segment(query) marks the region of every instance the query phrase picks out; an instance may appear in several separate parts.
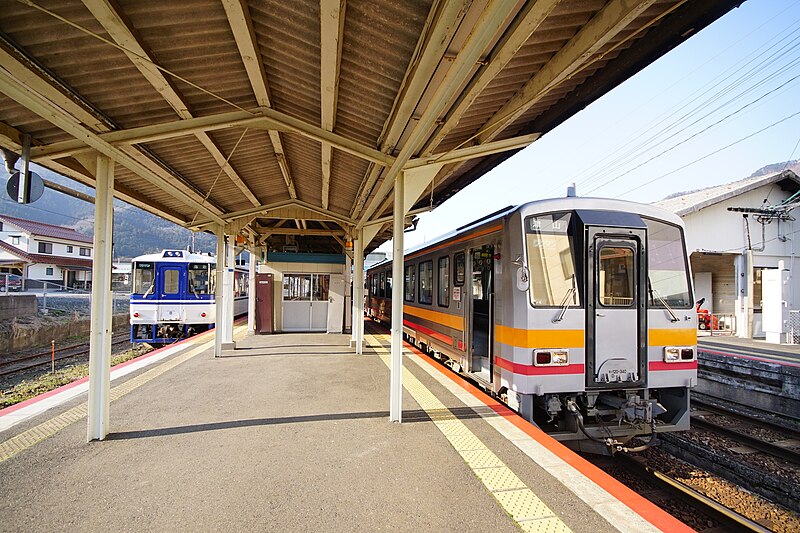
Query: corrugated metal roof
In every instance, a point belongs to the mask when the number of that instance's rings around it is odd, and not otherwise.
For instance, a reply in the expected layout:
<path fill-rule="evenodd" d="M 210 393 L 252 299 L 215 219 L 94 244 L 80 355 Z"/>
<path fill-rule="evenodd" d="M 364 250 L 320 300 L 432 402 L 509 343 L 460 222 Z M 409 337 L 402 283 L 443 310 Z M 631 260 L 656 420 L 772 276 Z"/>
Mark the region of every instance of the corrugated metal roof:
<path fill-rule="evenodd" d="M 800 189 L 800 179 L 791 169 L 786 171 L 771 173 L 750 177 L 733 182 L 688 192 L 679 193 L 652 204 L 681 216 L 693 213 L 710 206 L 719 203 L 764 186 L 785 181 L 794 183 L 795 189 Z"/>
<path fill-rule="evenodd" d="M 149 0 L 82 3 L 65 0 L 4 3 L 0 23 L 0 146 L 19 153 L 21 133 L 32 135 L 34 160 L 91 185 L 95 165 L 86 141 L 117 161 L 115 182 L 119 198 L 197 230 L 212 222 L 237 223 L 254 244 L 266 232 L 264 244 L 278 247 L 288 234 L 321 252 L 340 251 L 341 243 L 318 233 L 328 228 L 340 234 L 392 214 L 391 191 L 395 176 L 420 156 L 443 155 L 457 149 L 460 158 L 445 165 L 435 178 L 433 201 L 436 205 L 575 113 L 738 4 L 739 0 L 710 3 L 675 0 L 541 0 L 537 2 L 394 0 L 351 2 L 332 0 L 285 2 L 277 0 L 153 2 Z M 387 224 L 369 249 L 389 237 Z M 491 143 L 516 139 L 497 153 Z M 417 207 L 431 203 L 428 187 Z"/>

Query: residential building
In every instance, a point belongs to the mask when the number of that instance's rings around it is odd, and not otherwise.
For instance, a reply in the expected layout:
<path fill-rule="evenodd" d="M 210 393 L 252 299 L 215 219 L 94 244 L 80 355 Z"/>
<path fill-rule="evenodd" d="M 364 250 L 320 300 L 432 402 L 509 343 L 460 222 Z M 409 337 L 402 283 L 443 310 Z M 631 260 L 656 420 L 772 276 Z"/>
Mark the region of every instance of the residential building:
<path fill-rule="evenodd" d="M 90 289 L 91 279 L 93 241 L 91 237 L 79 233 L 73 229 L 0 214 L 0 272 L 19 274 L 31 280 L 46 281 L 56 285 L 73 288 Z"/>

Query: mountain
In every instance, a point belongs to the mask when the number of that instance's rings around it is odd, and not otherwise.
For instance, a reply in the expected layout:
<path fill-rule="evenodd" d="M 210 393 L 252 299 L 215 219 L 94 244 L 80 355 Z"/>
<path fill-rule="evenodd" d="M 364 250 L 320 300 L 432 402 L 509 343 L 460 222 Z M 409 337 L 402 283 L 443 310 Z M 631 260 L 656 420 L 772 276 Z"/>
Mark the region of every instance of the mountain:
<path fill-rule="evenodd" d="M 114 258 L 129 258 L 148 253 L 153 253 L 166 248 L 177 249 L 185 249 L 191 245 L 192 232 L 182 227 L 118 200 L 114 200 Z M 94 215 L 94 205 L 47 188 L 40 199 L 28 205 L 18 204 L 11 200 L 7 193 L 4 179 L 0 179 L 0 213 L 18 217 L 72 228 L 79 232 L 89 236 L 93 235 Z M 33 170 L 43 178 L 94 197 L 94 190 L 35 164 Z M 195 250 L 207 252 L 215 251 L 215 238 L 211 235 L 198 232 L 195 236 Z M 0 176 L 5 177 L 4 167 L 0 172 Z"/>

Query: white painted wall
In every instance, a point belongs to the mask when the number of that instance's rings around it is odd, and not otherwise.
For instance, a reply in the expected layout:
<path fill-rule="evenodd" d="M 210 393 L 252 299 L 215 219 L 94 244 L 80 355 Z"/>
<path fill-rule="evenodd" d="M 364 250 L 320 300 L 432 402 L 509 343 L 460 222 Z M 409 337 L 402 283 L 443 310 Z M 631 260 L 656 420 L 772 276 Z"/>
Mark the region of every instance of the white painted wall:
<path fill-rule="evenodd" d="M 279 331 L 282 323 L 282 300 L 283 278 L 283 273 L 320 273 L 339 274 L 344 275 L 345 264 L 312 263 L 263 262 L 258 264 L 258 273 L 273 273 L 274 300 L 275 314 L 274 321 L 275 331 Z"/>
<path fill-rule="evenodd" d="M 768 185 L 683 216 L 689 253 L 696 251 L 738 253 L 744 254 L 748 247 L 746 227 L 742 213 L 728 211 L 727 207 L 742 207 L 757 208 L 762 207 L 765 198 L 769 198 L 769 203 L 773 205 L 780 202 L 790 195 L 776 186 Z M 796 246 L 795 240 L 800 239 L 800 235 L 795 235 L 794 231 L 800 231 L 800 222 L 780 222 L 773 220 L 770 224 L 762 225 L 750 214 L 749 218 L 750 244 L 753 249 L 753 266 L 775 268 L 782 259 L 789 271 L 788 304 L 790 309 L 800 309 L 800 275 L 794 276 Z M 745 323 L 747 301 L 740 287 L 737 308 L 737 327 L 743 327 Z M 737 283 L 745 282 L 739 274 L 746 272 L 744 256 L 737 261 Z M 695 275 L 695 284 L 699 280 Z M 800 212 L 793 214 L 797 217 Z"/>

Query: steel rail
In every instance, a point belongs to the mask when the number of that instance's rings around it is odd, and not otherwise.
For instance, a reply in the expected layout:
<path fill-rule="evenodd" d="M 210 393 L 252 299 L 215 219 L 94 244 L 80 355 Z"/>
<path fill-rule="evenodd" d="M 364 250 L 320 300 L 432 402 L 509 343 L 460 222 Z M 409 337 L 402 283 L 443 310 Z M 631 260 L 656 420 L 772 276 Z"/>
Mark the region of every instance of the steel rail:
<path fill-rule="evenodd" d="M 88 355 L 89 351 L 88 345 L 84 344 L 79 344 L 71 347 L 60 349 L 62 351 L 79 348 L 82 346 L 87 346 L 86 348 L 75 353 L 69 353 L 60 355 L 52 359 L 51 352 L 36 354 L 3 363 L 4 368 L 10 366 L 22 361 L 26 361 L 37 358 L 43 358 L 43 360 L 38 362 L 29 363 L 25 365 L 12 368 L 8 368 L 0 371 L 0 376 L 4 376 L 20 372 L 45 365 L 50 364 L 54 361 L 58 361 L 81 356 Z M 112 347 L 130 341 L 126 334 L 125 338 L 120 339 L 112 342 Z"/>
<path fill-rule="evenodd" d="M 773 431 L 786 434 L 795 439 L 800 439 L 800 432 L 774 423 L 764 419 L 758 418 L 734 411 L 697 399 L 693 396 L 691 400 L 691 405 L 709 413 L 727 416 L 731 418 L 752 424 Z"/>
<path fill-rule="evenodd" d="M 771 442 L 760 439 L 731 429 L 703 419 L 698 416 L 692 415 L 691 422 L 692 427 L 708 430 L 730 438 L 748 447 L 784 460 L 800 465 L 800 453 L 792 449 L 779 446 Z"/>
<path fill-rule="evenodd" d="M 615 458 L 628 470 L 635 475 L 649 480 L 661 490 L 673 494 L 697 508 L 711 518 L 719 522 L 730 531 L 750 531 L 762 533 L 769 533 L 770 530 L 688 486 L 664 473 L 641 464 L 626 454 L 616 454 Z"/>

